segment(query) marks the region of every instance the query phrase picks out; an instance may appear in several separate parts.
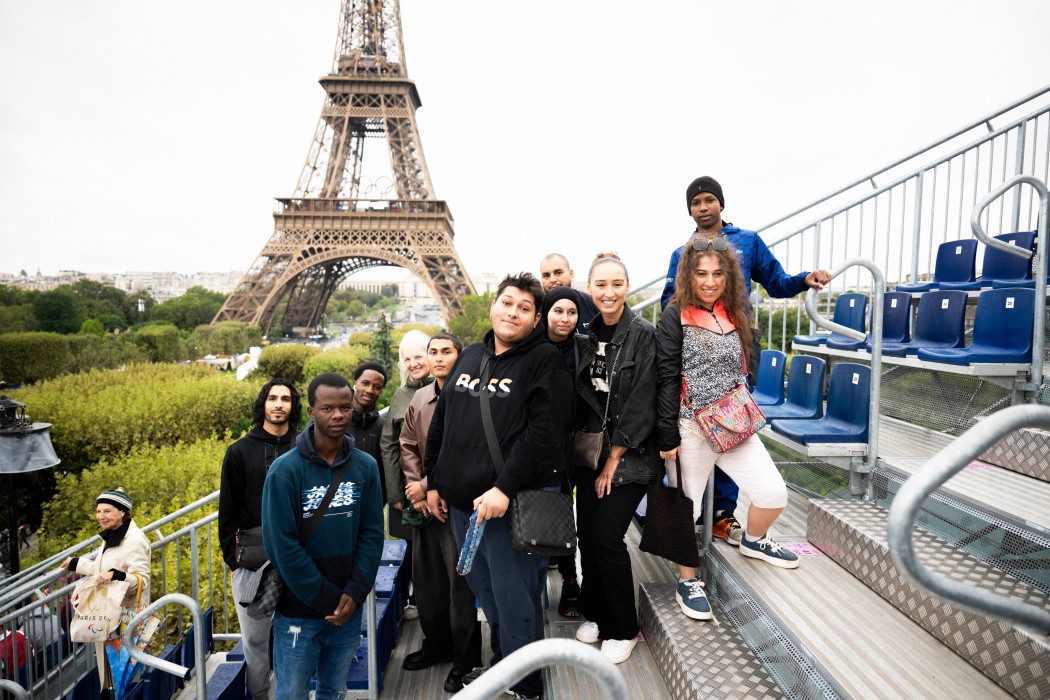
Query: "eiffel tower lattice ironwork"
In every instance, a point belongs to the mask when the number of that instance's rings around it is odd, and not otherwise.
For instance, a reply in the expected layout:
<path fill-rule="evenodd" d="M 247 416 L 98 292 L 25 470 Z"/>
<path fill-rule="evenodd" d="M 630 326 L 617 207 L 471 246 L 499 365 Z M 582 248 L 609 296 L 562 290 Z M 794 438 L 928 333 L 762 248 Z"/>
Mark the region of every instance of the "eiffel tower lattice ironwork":
<path fill-rule="evenodd" d="M 268 328 L 282 302 L 286 302 L 281 321 L 297 328 L 317 328 L 330 296 L 347 276 L 364 269 L 386 265 L 403 267 L 429 286 L 447 319 L 460 309 L 460 298 L 475 291 L 453 244 L 453 219 L 445 201 L 435 199 L 416 123 L 415 109 L 422 105 L 415 85 L 407 76 L 398 0 L 342 0 L 333 71 L 319 80 L 327 93 L 317 128 L 293 196 L 278 200 L 273 234 L 213 321 L 238 320 Z M 364 174 L 366 139 L 386 138 L 391 177 L 370 181 Z M 395 198 L 388 198 L 391 185 Z"/>

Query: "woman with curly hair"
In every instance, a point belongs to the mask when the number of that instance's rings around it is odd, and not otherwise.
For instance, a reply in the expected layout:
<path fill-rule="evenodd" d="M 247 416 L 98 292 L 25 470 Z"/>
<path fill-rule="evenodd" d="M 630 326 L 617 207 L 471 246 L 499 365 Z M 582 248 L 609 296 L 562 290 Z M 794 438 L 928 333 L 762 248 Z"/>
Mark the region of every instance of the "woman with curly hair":
<path fill-rule="evenodd" d="M 746 381 L 747 354 L 753 346 L 745 281 L 733 247 L 724 237 L 710 238 L 697 234 L 686 244 L 677 272 L 675 298 L 665 309 L 657 327 L 658 405 L 658 440 L 670 483 L 677 484 L 676 459 L 680 461 L 684 493 L 693 501 L 693 520 L 700 516 L 703 495 L 710 473 L 716 464 L 737 482 L 751 499 L 746 528 L 740 548 L 741 554 L 785 569 L 798 567 L 798 557 L 773 540 L 767 531 L 788 503 L 785 482 L 756 434 L 722 454 L 711 448 L 694 416 L 696 410 L 714 404 Z M 684 614 L 693 619 L 711 619 L 712 613 L 700 579 L 692 567 L 678 565 L 680 577 L 675 596 Z"/>

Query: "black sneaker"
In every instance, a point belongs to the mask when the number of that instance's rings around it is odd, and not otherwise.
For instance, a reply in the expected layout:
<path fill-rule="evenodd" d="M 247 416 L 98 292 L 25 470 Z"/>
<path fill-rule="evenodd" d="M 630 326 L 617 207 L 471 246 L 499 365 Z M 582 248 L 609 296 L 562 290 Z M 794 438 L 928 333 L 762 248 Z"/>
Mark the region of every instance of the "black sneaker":
<path fill-rule="evenodd" d="M 488 670 L 488 667 L 474 667 L 473 669 L 462 676 L 462 681 L 463 685 L 468 685 L 479 678 L 484 672 Z"/>

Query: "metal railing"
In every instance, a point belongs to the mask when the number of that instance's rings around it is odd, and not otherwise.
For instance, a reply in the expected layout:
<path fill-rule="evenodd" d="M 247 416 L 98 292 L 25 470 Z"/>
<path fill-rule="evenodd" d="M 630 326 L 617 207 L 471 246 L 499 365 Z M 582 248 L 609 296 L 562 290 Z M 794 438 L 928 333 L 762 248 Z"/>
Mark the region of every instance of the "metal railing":
<path fill-rule="evenodd" d="M 941 486 L 1008 434 L 1025 427 L 1032 427 L 1050 430 L 1050 407 L 1031 405 L 1018 405 L 1003 409 L 981 421 L 932 457 L 903 484 L 890 507 L 887 526 L 887 536 L 891 557 L 899 572 L 913 584 L 931 595 L 983 614 L 1036 630 L 1043 635 L 1050 635 L 1050 611 L 976 587 L 931 571 L 919 559 L 914 548 L 913 531 L 918 513 L 924 501 Z"/>
<path fill-rule="evenodd" d="M 914 281 L 932 274 L 933 259 L 940 244 L 969 235 L 966 214 L 978 205 L 980 192 L 990 190 L 993 182 L 1022 174 L 1050 179 L 1050 106 L 1044 105 L 993 130 L 989 120 L 1047 97 L 1049 86 L 889 166 L 758 230 L 787 271 L 832 267 L 838 259 L 861 257 L 878 262 L 890 285 L 907 280 Z M 980 208 L 984 229 L 998 234 L 1034 228 L 1040 208 L 1035 198 L 1025 192 L 1015 179 L 993 206 Z M 796 301 L 797 316 L 793 325 L 788 320 L 789 303 L 768 304 L 767 342 L 773 342 L 773 314 L 783 308 L 781 349 L 787 351 L 790 324 L 796 333 L 802 331 L 800 301 Z M 834 197 L 860 184 L 890 171 L 903 172 L 884 184 L 843 204 L 833 204 Z M 989 132 L 944 154 L 935 156 L 936 148 L 982 125 L 987 126 Z M 863 289 L 859 276 L 842 278 L 835 289 Z M 780 226 L 785 221 L 803 221 L 800 225 Z M 915 168 L 921 156 L 932 160 Z"/>
<path fill-rule="evenodd" d="M 614 664 L 606 658 L 596 649 L 573 640 L 563 639 L 544 639 L 529 644 L 507 656 L 454 696 L 458 700 L 488 700 L 499 697 L 513 684 L 530 673 L 554 664 L 566 664 L 584 671 L 593 677 L 598 684 L 603 698 L 610 700 L 628 700 L 626 683 Z"/>
<path fill-rule="evenodd" d="M 206 642 L 204 633 L 204 619 L 200 607 L 194 599 L 182 594 L 168 594 L 158 599 L 134 616 L 125 629 L 122 641 L 132 659 L 142 664 L 179 677 L 183 681 L 188 680 L 191 669 L 160 658 L 138 648 L 133 639 L 137 627 L 156 611 L 170 604 L 181 605 L 189 610 L 196 632 L 194 636 L 194 667 L 196 698 L 207 698 L 205 664 Z"/>
<path fill-rule="evenodd" d="M 868 453 L 865 460 L 865 472 L 870 473 L 877 465 L 879 425 L 879 412 L 881 388 L 882 341 L 883 327 L 883 308 L 886 283 L 882 272 L 873 261 L 862 259 L 853 259 L 843 263 L 831 273 L 833 279 L 850 267 L 863 267 L 869 270 L 873 279 L 873 292 L 872 307 L 869 324 L 872 344 L 870 382 L 870 403 L 868 419 Z M 867 334 L 836 323 L 822 316 L 817 309 L 817 291 L 811 288 L 807 293 L 805 299 L 806 310 L 815 325 L 859 341 L 865 340 Z"/>

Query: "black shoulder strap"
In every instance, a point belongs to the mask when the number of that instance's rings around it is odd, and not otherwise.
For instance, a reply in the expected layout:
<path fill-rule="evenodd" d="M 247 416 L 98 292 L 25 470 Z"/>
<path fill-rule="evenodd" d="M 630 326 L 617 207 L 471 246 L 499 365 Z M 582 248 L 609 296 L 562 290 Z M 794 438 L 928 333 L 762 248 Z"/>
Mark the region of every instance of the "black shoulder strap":
<path fill-rule="evenodd" d="M 480 393 L 482 420 L 491 457 L 498 477 L 504 463 L 501 450 L 496 436 L 492 418 L 490 402 L 490 393 L 488 384 L 490 379 L 488 370 L 490 358 L 485 348 L 480 370 L 481 376 L 479 387 Z"/>
<path fill-rule="evenodd" d="M 332 471 L 331 481 L 323 499 L 319 506 L 300 533 L 300 544 L 304 546 L 319 526 L 322 519 L 342 481 L 342 477 L 348 465 L 347 461 Z"/>

